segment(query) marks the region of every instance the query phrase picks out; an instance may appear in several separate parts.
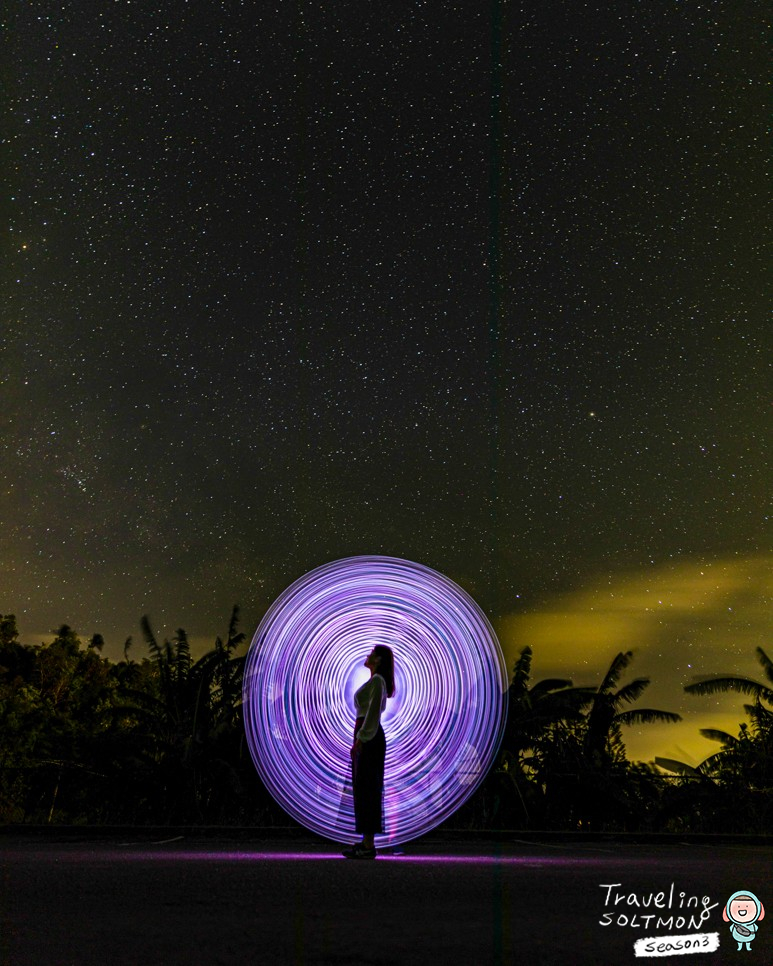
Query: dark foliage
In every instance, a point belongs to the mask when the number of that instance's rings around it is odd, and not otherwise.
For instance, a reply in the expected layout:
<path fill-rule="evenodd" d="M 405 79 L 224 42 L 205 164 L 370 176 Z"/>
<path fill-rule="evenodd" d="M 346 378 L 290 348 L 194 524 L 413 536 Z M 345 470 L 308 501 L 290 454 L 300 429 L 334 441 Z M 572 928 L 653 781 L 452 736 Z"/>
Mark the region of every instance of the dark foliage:
<path fill-rule="evenodd" d="M 158 641 L 148 617 L 140 623 L 149 655 L 138 662 L 129 657 L 131 638 L 126 642 L 123 661 L 114 664 L 101 656 L 103 639 L 96 634 L 85 647 L 70 626 L 62 625 L 51 643 L 32 647 L 19 643 L 15 617 L 0 615 L 0 823 L 294 825 L 261 785 L 245 742 L 241 704 L 244 636 L 238 629 L 238 608 L 234 608 L 225 637 L 216 639 L 210 651 L 194 661 L 184 629 L 170 640 Z M 747 679 L 713 678 L 687 686 L 687 692 L 700 695 L 735 689 L 754 698 L 737 736 L 711 729 L 702 732 L 721 748 L 697 768 L 665 758 L 648 765 L 627 760 L 622 729 L 625 724 L 679 720 L 673 713 L 634 706 L 650 682 L 643 678 L 621 683 L 632 661 L 631 651 L 617 654 L 598 688 L 576 688 L 568 678 L 531 682 L 531 648 L 524 649 L 514 667 L 504 739 L 499 759 L 473 798 L 447 823 L 457 827 L 489 829 L 770 832 L 773 819 L 773 714 L 770 687 Z M 758 656 L 768 679 L 773 683 L 773 665 L 760 648 Z"/>

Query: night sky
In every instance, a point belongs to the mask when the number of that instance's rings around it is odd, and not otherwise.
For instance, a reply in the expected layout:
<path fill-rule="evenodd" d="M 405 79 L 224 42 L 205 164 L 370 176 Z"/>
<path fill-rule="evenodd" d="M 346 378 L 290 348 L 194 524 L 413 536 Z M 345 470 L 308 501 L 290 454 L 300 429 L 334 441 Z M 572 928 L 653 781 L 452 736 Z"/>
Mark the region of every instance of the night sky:
<path fill-rule="evenodd" d="M 146 654 L 138 622 L 147 613 L 161 637 L 184 626 L 201 650 L 226 628 L 232 604 L 240 602 L 249 637 L 269 602 L 292 580 L 325 561 L 356 554 L 386 554 L 425 563 L 462 584 L 494 620 L 510 665 L 523 645 L 533 645 L 535 678 L 556 674 L 596 684 L 618 650 L 635 649 L 633 672 L 654 679 L 641 704 L 689 713 L 684 724 L 632 733 L 629 750 L 699 760 L 718 746 L 697 737 L 698 726 L 737 728 L 744 698 L 686 698 L 680 688 L 694 675 L 727 672 L 761 676 L 753 648 L 769 647 L 771 567 L 764 429 L 769 423 L 766 278 L 766 5 L 754 2 L 392 2 L 274 3 L 119 0 L 98 4 L 12 3 L 6 13 L 11 44 L 5 68 L 8 227 L 3 265 L 0 613 L 16 612 L 24 641 L 37 644 L 62 623 L 106 637 L 105 655 L 118 659 L 130 634 L 135 660 Z"/>

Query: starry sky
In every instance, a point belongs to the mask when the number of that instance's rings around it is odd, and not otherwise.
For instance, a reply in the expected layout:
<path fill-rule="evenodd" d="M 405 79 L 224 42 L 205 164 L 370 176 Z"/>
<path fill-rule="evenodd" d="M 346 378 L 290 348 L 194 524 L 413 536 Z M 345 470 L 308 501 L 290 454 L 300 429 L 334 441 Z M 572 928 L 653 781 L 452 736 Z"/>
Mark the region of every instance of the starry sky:
<path fill-rule="evenodd" d="M 717 747 L 694 736 L 698 726 L 734 726 L 743 716 L 741 697 L 685 698 L 680 689 L 693 674 L 758 672 L 753 648 L 768 645 L 771 562 L 763 427 L 771 409 L 765 371 L 768 303 L 762 250 L 766 231 L 765 7 L 758 2 L 407 2 L 263 3 L 121 0 L 95 5 L 44 2 L 7 9 L 6 206 L 0 405 L 2 435 L 0 612 L 17 614 L 23 641 L 36 644 L 62 623 L 106 637 L 105 655 L 118 659 L 130 634 L 141 657 L 140 616 L 149 614 L 160 636 L 184 626 L 201 648 L 225 629 L 232 604 L 239 602 L 248 636 L 276 594 L 307 570 L 337 557 L 373 553 L 414 559 L 446 574 L 471 592 L 496 624 L 509 663 L 530 643 L 536 678 L 559 673 L 582 685 L 597 682 L 618 650 L 635 648 L 634 672 L 654 679 L 643 704 L 686 712 L 686 725 L 631 735 L 633 753 L 663 752 L 694 762 Z"/>

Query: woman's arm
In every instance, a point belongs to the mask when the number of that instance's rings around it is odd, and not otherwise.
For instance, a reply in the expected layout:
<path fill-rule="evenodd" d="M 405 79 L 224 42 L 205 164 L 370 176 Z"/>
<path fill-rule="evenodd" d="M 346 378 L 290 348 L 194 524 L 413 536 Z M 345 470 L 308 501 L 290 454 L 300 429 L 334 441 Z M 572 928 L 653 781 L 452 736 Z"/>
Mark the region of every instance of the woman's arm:
<path fill-rule="evenodd" d="M 378 674 L 374 674 L 370 681 L 370 689 L 369 702 L 362 726 L 359 730 L 356 737 L 360 742 L 365 743 L 373 738 L 380 724 L 380 717 L 386 685 L 384 679 Z"/>

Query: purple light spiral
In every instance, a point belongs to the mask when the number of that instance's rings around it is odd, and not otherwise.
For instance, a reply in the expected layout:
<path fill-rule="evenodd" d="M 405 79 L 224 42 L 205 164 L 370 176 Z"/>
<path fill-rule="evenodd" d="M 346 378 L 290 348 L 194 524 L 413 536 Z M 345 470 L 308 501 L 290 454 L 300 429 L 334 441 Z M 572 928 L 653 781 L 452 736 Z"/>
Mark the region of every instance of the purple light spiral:
<path fill-rule="evenodd" d="M 492 626 L 473 599 L 450 579 L 423 565 L 385 556 L 357 556 L 328 563 L 299 578 L 277 598 L 261 621 L 248 652 L 243 687 L 244 721 L 251 755 L 264 784 L 285 810 L 304 826 L 335 841 L 346 842 L 355 838 L 349 755 L 354 724 L 353 693 L 370 675 L 363 663 L 374 644 L 386 644 L 395 651 L 395 694 L 381 717 L 387 743 L 384 804 L 385 834 L 376 838 L 377 845 L 398 844 L 420 836 L 449 817 L 479 786 L 497 754 L 505 723 L 508 681 L 505 663 Z"/>

